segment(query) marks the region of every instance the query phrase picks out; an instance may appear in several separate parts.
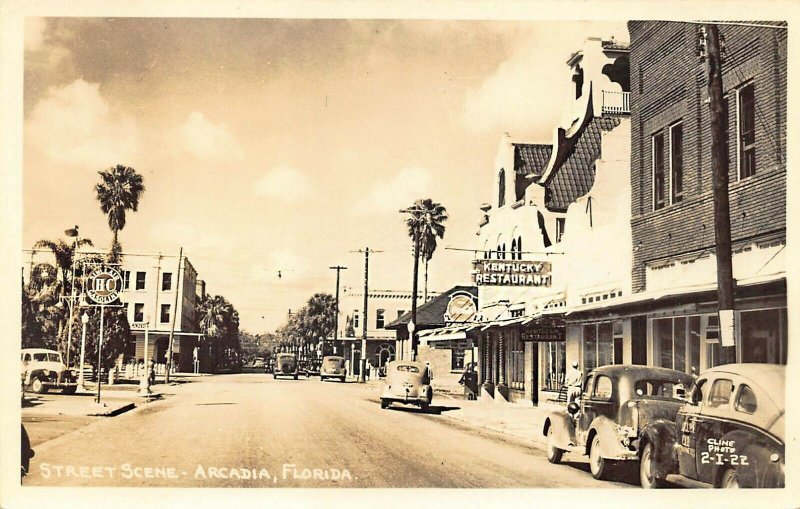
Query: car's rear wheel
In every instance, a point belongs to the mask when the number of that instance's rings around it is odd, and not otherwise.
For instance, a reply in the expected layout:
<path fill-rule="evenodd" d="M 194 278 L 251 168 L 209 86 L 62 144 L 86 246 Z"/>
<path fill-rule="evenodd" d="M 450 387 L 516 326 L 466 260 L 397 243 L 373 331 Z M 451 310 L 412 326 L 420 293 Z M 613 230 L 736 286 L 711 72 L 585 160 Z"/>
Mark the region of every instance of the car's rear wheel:
<path fill-rule="evenodd" d="M 273 379 L 277 379 L 277 374 L 273 374 Z"/>
<path fill-rule="evenodd" d="M 37 377 L 32 380 L 31 385 L 31 391 L 37 394 L 42 394 L 47 392 L 47 388 L 41 379 Z"/>
<path fill-rule="evenodd" d="M 736 470 L 732 468 L 728 468 L 721 474 L 719 482 L 718 487 L 723 488 L 740 488 L 738 477 Z"/>
<path fill-rule="evenodd" d="M 589 462 L 591 474 L 595 479 L 602 480 L 607 479 L 610 462 L 602 457 L 599 436 L 595 435 L 592 441 L 589 457 Z"/>
<path fill-rule="evenodd" d="M 558 464 L 561 462 L 564 451 L 556 447 L 555 444 L 554 429 L 552 425 L 548 428 L 547 439 L 547 444 L 546 448 L 547 456 L 548 461 L 553 464 Z"/>
<path fill-rule="evenodd" d="M 660 488 L 664 487 L 665 483 L 664 479 L 656 477 L 653 468 L 654 464 L 653 455 L 653 447 L 651 443 L 647 443 L 643 450 L 639 466 L 640 482 L 642 488 L 649 489 Z"/>
<path fill-rule="evenodd" d="M 383 409 L 387 409 L 390 405 L 391 402 L 387 399 L 381 399 L 381 408 Z"/>

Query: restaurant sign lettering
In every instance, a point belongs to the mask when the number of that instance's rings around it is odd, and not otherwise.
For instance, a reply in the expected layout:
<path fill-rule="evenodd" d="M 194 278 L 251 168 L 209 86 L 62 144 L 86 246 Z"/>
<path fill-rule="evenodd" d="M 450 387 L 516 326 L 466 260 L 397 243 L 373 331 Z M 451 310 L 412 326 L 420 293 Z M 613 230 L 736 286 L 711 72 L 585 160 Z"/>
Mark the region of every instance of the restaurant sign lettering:
<path fill-rule="evenodd" d="M 529 261 L 485 260 L 473 260 L 473 272 L 477 286 L 515 286 L 538 287 L 551 287 L 551 262 Z"/>

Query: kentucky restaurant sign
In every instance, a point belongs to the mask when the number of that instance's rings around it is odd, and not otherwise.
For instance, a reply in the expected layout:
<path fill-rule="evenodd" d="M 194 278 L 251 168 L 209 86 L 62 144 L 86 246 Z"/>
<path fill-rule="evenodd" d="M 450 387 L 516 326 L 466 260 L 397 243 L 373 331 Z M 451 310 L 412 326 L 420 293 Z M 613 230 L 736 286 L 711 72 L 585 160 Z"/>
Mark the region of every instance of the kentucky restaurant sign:
<path fill-rule="evenodd" d="M 473 273 L 476 285 L 547 287 L 551 286 L 551 262 L 532 261 L 484 260 L 473 260 Z"/>

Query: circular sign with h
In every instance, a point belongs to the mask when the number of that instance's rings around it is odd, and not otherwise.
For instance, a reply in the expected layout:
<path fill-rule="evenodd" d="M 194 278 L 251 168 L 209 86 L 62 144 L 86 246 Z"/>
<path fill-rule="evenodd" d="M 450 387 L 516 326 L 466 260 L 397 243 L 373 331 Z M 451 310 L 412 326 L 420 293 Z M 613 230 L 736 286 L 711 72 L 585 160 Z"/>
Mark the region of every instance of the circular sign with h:
<path fill-rule="evenodd" d="M 117 300 L 122 287 L 122 277 L 116 269 L 108 267 L 95 269 L 89 276 L 89 282 L 86 292 L 88 297 L 96 304 L 105 305 L 109 304 Z"/>

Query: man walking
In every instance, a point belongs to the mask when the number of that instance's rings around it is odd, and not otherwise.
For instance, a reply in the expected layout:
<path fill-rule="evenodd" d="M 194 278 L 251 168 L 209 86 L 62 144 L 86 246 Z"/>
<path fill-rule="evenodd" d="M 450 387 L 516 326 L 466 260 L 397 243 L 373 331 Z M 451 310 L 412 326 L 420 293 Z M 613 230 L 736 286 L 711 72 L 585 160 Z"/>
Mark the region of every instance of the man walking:
<path fill-rule="evenodd" d="M 578 398 L 582 391 L 583 377 L 583 373 L 578 367 L 578 361 L 575 360 L 567 374 L 564 382 L 567 388 L 567 402 L 568 404 Z"/>

